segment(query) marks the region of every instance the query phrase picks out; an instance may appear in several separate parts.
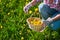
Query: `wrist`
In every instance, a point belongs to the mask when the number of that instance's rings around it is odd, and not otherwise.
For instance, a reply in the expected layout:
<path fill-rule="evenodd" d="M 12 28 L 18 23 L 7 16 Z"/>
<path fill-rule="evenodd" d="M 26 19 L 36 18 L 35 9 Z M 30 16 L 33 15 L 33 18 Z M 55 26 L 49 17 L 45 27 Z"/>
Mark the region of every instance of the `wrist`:
<path fill-rule="evenodd" d="M 54 21 L 56 21 L 56 19 L 54 18 L 51 19 Z"/>

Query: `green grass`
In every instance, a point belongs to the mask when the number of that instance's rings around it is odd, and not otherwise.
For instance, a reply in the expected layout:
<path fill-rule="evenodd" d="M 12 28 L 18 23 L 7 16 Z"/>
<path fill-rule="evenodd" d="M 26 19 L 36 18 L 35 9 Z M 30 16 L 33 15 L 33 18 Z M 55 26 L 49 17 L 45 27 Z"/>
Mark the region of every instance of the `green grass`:
<path fill-rule="evenodd" d="M 0 40 L 60 40 L 60 36 L 59 33 L 55 31 L 53 31 L 48 28 L 46 28 L 44 32 L 41 33 L 40 32 L 36 32 L 30 29 L 29 29 L 29 26 L 27 25 L 26 20 L 28 18 L 31 16 L 31 14 L 26 14 L 26 13 L 24 13 L 23 8 L 25 5 L 26 4 L 26 0 L 0 0 Z M 33 11 L 32 13 L 36 12 L 34 10 L 35 10 L 35 8 L 37 8 L 38 7 L 38 5 L 31 8 L 29 9 Z M 35 17 L 39 17 L 39 14 L 34 14 L 33 16 L 35 16 Z M 29 0 L 27 0 L 27 2 L 29 2 Z M 34 8 L 32 9 L 32 8 Z M 31 0 L 30 1 L 31 1 Z"/>

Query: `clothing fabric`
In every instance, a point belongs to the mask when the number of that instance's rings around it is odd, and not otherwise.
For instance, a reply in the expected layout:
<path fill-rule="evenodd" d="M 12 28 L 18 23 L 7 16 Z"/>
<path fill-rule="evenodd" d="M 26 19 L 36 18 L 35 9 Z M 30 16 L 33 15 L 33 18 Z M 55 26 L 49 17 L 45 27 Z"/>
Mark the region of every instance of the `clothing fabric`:
<path fill-rule="evenodd" d="M 49 8 L 53 8 L 57 10 L 60 10 L 60 0 L 43 0 L 43 2 L 44 3 L 48 5 L 49 6 L 51 7 Z M 37 0 L 38 3 L 40 1 L 38 0 Z M 40 0 L 41 2 L 42 0 Z"/>
<path fill-rule="evenodd" d="M 39 8 L 39 12 L 40 12 L 44 20 L 45 20 L 49 17 L 52 17 L 50 18 L 57 16 L 55 15 L 60 14 L 60 10 L 57 10 L 53 8 L 49 8 L 51 7 L 46 4 L 42 3 L 37 7 Z M 60 20 L 56 20 L 58 21 L 54 21 L 48 26 L 53 30 L 58 30 L 56 29 L 60 28 Z"/>

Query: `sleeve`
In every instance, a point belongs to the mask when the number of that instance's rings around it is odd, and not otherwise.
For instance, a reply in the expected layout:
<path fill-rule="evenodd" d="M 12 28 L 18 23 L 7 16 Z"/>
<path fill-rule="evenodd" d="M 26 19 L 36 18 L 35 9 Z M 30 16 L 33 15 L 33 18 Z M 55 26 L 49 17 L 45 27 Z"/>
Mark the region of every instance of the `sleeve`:
<path fill-rule="evenodd" d="M 60 4 L 60 0 L 58 0 L 59 6 Z"/>
<path fill-rule="evenodd" d="M 42 0 L 35 0 L 38 2 L 42 2 Z"/>
<path fill-rule="evenodd" d="M 60 6 L 60 0 L 56 0 L 56 4 L 59 4 Z"/>

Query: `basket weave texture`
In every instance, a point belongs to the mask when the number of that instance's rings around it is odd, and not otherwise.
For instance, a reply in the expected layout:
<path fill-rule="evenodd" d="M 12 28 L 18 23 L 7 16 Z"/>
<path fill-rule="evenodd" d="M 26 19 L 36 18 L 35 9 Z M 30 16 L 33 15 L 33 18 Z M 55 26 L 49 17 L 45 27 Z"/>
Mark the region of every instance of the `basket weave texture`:
<path fill-rule="evenodd" d="M 43 22 L 40 18 L 35 17 L 31 17 L 27 19 L 27 23 L 28 23 L 30 29 L 40 32 L 44 27 L 41 26 Z M 33 22 L 33 24 L 30 22 L 34 21 L 35 19 L 35 25 Z"/>

